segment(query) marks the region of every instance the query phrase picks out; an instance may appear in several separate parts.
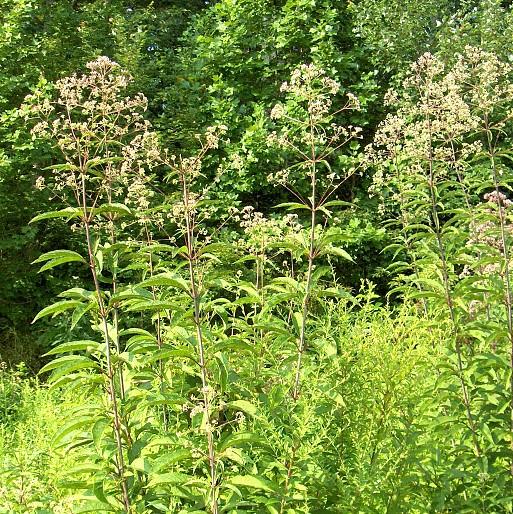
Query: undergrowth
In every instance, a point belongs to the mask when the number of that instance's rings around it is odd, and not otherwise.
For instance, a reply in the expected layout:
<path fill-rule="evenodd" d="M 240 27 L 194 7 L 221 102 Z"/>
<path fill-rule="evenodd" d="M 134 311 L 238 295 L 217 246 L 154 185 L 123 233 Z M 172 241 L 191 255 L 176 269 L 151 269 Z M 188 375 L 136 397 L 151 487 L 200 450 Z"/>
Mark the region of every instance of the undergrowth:
<path fill-rule="evenodd" d="M 244 428 L 260 435 L 271 450 L 261 471 L 270 477 L 276 474 L 276 466 L 287 466 L 286 455 L 292 451 L 294 458 L 289 486 L 294 492 L 291 497 L 301 510 L 309 503 L 308 512 L 402 512 L 406 504 L 411 512 L 428 512 L 421 507 L 429 502 L 428 489 L 422 487 L 420 461 L 429 457 L 424 446 L 425 436 L 419 429 L 428 419 L 421 406 L 429 396 L 433 369 L 440 363 L 443 334 L 430 328 L 414 308 L 395 311 L 366 304 L 362 305 L 330 304 L 315 323 L 311 333 L 324 352 L 316 366 L 308 369 L 298 412 L 293 414 L 298 437 L 302 439 L 301 447 L 294 449 L 295 442 L 280 431 L 280 425 L 293 421 L 285 419 L 290 415 L 279 392 L 274 391 L 266 406 L 250 419 L 236 421 Z M 80 499 L 69 488 L 69 473 L 78 468 L 79 455 L 56 449 L 52 437 L 60 431 L 62 413 L 71 412 L 96 398 L 87 396 L 77 397 L 76 392 L 65 387 L 50 391 L 46 384 L 3 370 L 1 376 L 1 404 L 2 502 L 2 512 L 70 512 Z M 234 467 L 246 457 L 235 448 L 229 456 Z M 155 430 L 165 432 L 162 424 Z"/>

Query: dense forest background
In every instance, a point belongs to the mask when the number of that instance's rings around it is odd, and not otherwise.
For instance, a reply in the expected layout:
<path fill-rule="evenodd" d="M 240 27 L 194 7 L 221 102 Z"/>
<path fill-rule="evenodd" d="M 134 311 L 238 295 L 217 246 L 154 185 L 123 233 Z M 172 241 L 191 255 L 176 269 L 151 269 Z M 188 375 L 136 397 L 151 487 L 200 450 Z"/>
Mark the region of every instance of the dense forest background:
<path fill-rule="evenodd" d="M 308 0 L 128 1 L 0 0 L 0 512 L 254 513 L 352 513 L 513 512 L 513 283 L 510 279 L 513 79 L 513 13 L 509 2 L 494 0 Z M 101 108 L 74 101 L 73 87 L 94 95 L 98 85 Z"/>

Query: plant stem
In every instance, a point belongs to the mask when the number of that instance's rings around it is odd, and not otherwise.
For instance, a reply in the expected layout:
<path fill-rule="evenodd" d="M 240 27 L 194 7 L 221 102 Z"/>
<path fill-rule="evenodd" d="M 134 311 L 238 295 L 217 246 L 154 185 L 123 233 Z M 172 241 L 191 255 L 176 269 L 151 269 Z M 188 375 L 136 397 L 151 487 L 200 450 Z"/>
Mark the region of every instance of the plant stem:
<path fill-rule="evenodd" d="M 119 339 L 119 316 L 118 309 L 116 305 L 114 305 L 113 310 L 113 321 L 115 337 L 115 344 L 117 353 L 120 355 L 121 351 Z M 113 265 L 112 288 L 112 294 L 115 295 L 117 291 L 117 278 L 118 258 L 117 253 L 113 254 Z M 123 372 L 123 368 L 120 366 L 118 369 L 119 380 L 120 386 L 120 396 L 123 401 L 125 397 L 125 388 Z M 116 242 L 115 232 L 113 227 L 111 227 L 111 245 L 114 245 Z M 112 218 L 110 221 L 113 222 Z M 112 201 L 109 199 L 110 203 Z"/>
<path fill-rule="evenodd" d="M 89 263 L 97 297 L 100 317 L 102 321 L 106 351 L 107 376 L 108 382 L 107 389 L 113 412 L 114 431 L 115 435 L 117 451 L 116 465 L 118 474 L 121 482 L 122 498 L 126 513 L 131 513 L 131 505 L 128 492 L 128 487 L 125 475 L 125 468 L 123 452 L 122 433 L 121 423 L 118 408 L 114 377 L 115 373 L 112 363 L 110 347 L 110 340 L 108 332 L 108 320 L 105 305 L 103 301 L 101 289 L 98 278 L 90 228 L 90 214 L 88 213 L 85 180 L 85 174 L 81 173 L 81 190 L 82 196 L 81 200 L 83 213 L 83 220 L 85 229 Z"/>
<path fill-rule="evenodd" d="M 442 275 L 445 297 L 445 301 L 449 311 L 453 334 L 455 341 L 455 347 L 457 356 L 458 376 L 461 386 L 466 415 L 472 435 L 473 443 L 476 455 L 480 458 L 482 453 L 478 439 L 474 418 L 471 411 L 470 404 L 470 398 L 467 385 L 464 376 L 463 358 L 461 344 L 449 279 L 448 267 L 446 253 L 442 238 L 441 225 L 438 212 L 437 194 L 435 188 L 434 165 L 431 120 L 428 115 L 428 139 L 429 150 L 428 159 L 429 171 L 428 184 L 431 206 L 431 217 L 433 222 L 435 235 L 442 267 Z"/>
<path fill-rule="evenodd" d="M 506 228 L 505 207 L 501 201 L 500 190 L 500 183 L 498 175 L 495 157 L 495 147 L 493 143 L 493 138 L 491 130 L 489 126 L 487 117 L 485 117 L 487 139 L 489 154 L 492 170 L 494 188 L 497 196 L 499 218 L 501 243 L 504 263 L 504 279 L 506 288 L 505 305 L 508 328 L 508 334 L 510 345 L 510 366 L 511 370 L 510 377 L 510 434 L 511 436 L 510 447 L 512 454 L 510 458 L 510 473 L 513 478 L 513 310 L 512 306 L 513 302 L 513 294 L 510 274 L 509 255 L 509 247 L 507 239 Z"/>
<path fill-rule="evenodd" d="M 153 242 L 151 234 L 146 223 L 145 224 L 146 243 L 149 249 L 149 267 L 150 277 L 154 276 L 153 254 L 150 248 Z M 158 350 L 161 350 L 162 346 L 162 327 L 161 329 L 162 321 L 160 311 L 157 312 L 156 329 L 156 337 Z M 159 388 L 162 395 L 164 392 L 164 364 L 162 359 L 159 359 Z M 165 404 L 162 409 L 164 428 L 167 429 L 168 424 L 168 410 Z M 152 285 L 151 291 L 153 301 L 157 300 L 156 292 L 156 288 Z"/>
<path fill-rule="evenodd" d="M 286 464 L 287 474 L 285 481 L 284 492 L 280 505 L 280 514 L 283 514 L 286 504 L 286 496 L 288 492 L 290 485 L 290 481 L 292 477 L 293 471 L 293 467 L 295 463 L 296 453 L 299 448 L 299 443 L 295 444 L 292 449 L 292 454 L 290 458 Z"/>
<path fill-rule="evenodd" d="M 305 291 L 302 303 L 302 316 L 297 356 L 295 377 L 292 397 L 296 402 L 299 396 L 301 373 L 302 357 L 305 350 L 306 338 L 306 324 L 308 313 L 308 305 L 310 298 L 313 269 L 313 265 L 315 257 L 316 221 L 317 210 L 316 197 L 316 168 L 315 147 L 312 143 L 312 156 L 310 164 L 311 182 L 311 214 L 308 259 L 308 266 L 306 278 Z M 313 127 L 311 123 L 311 132 L 313 141 Z"/>
<path fill-rule="evenodd" d="M 194 321 L 198 346 L 200 370 L 201 374 L 203 405 L 203 411 L 206 427 L 205 427 L 207 438 L 209 467 L 210 473 L 210 508 L 212 514 L 218 514 L 218 506 L 216 490 L 217 486 L 216 459 L 213 432 L 210 415 L 211 401 L 209 386 L 208 373 L 205 356 L 205 352 L 200 310 L 201 298 L 198 289 L 195 264 L 196 260 L 196 254 L 194 240 L 194 230 L 191 218 L 191 209 L 189 203 L 189 189 L 187 181 L 186 172 L 182 172 L 181 176 L 183 192 L 183 199 L 185 210 L 186 231 L 185 235 L 190 285 L 191 289 L 190 293 L 193 301 L 194 315 Z"/>

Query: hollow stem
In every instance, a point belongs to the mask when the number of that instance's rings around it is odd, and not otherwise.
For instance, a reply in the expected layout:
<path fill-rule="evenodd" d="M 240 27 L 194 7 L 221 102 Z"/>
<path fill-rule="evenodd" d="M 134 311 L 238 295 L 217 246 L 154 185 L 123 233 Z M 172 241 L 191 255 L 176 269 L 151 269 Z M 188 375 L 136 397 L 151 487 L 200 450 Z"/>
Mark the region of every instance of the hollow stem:
<path fill-rule="evenodd" d="M 306 345 L 306 325 L 308 313 L 312 282 L 313 268 L 315 256 L 315 250 L 317 211 L 316 196 L 316 182 L 317 176 L 315 147 L 312 142 L 310 168 L 311 180 L 311 202 L 310 209 L 311 213 L 309 233 L 308 267 L 306 277 L 305 290 L 302 302 L 302 315 L 296 363 L 296 369 L 292 396 L 295 402 L 299 398 L 300 388 L 302 360 Z M 313 123 L 310 124 L 311 137 L 313 142 Z"/>
<path fill-rule="evenodd" d="M 511 370 L 509 387 L 510 391 L 510 448 L 512 455 L 510 458 L 510 474 L 513 479 L 513 307 L 513 295 L 510 272 L 510 256 L 507 234 L 505 207 L 501 199 L 500 192 L 500 181 L 497 168 L 496 157 L 496 150 L 493 141 L 493 135 L 486 118 L 485 122 L 489 157 L 492 170 L 493 183 L 498 203 L 498 211 L 500 230 L 500 238 L 504 267 L 504 282 L 506 290 L 504 305 L 508 328 L 508 335 L 510 346 L 510 366 Z"/>
<path fill-rule="evenodd" d="M 449 312 L 454 339 L 457 358 L 458 377 L 461 387 L 464 406 L 468 424 L 471 432 L 474 449 L 477 456 L 481 458 L 482 452 L 478 439 L 475 421 L 471 409 L 470 396 L 464 374 L 463 355 L 451 288 L 450 283 L 446 251 L 442 236 L 441 226 L 438 209 L 437 193 L 435 185 L 435 178 L 432 133 L 431 119 L 428 115 L 427 119 L 428 129 L 428 164 L 429 168 L 428 185 L 430 200 L 431 216 L 440 260 L 445 300 Z"/>

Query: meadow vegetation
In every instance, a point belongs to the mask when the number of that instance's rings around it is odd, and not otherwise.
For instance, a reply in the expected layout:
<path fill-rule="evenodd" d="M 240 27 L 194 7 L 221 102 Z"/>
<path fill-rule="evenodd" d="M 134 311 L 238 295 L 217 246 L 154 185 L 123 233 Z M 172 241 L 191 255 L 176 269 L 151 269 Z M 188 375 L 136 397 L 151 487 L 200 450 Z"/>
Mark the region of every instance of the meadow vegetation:
<path fill-rule="evenodd" d="M 157 2 L 57 2 L 51 6 L 21 0 L 0 15 L 7 36 L 0 43 L 0 60 L 9 62 L 12 37 L 18 40 L 17 56 L 32 62 L 32 67 L 2 71 L 0 83 L 1 133 L 6 135 L 0 147 L 0 220 L 11 223 L 0 242 L 5 271 L 0 293 L 0 513 L 304 513 L 513 513 L 513 354 L 512 197 L 513 76 L 510 8 L 499 1 L 414 3 L 367 0 L 356 2 L 228 0 L 184 6 Z M 37 61 L 38 50 L 57 57 L 64 50 L 58 43 L 73 22 L 81 44 L 68 47 L 69 64 Z M 28 37 L 42 23 L 42 35 Z"/>

